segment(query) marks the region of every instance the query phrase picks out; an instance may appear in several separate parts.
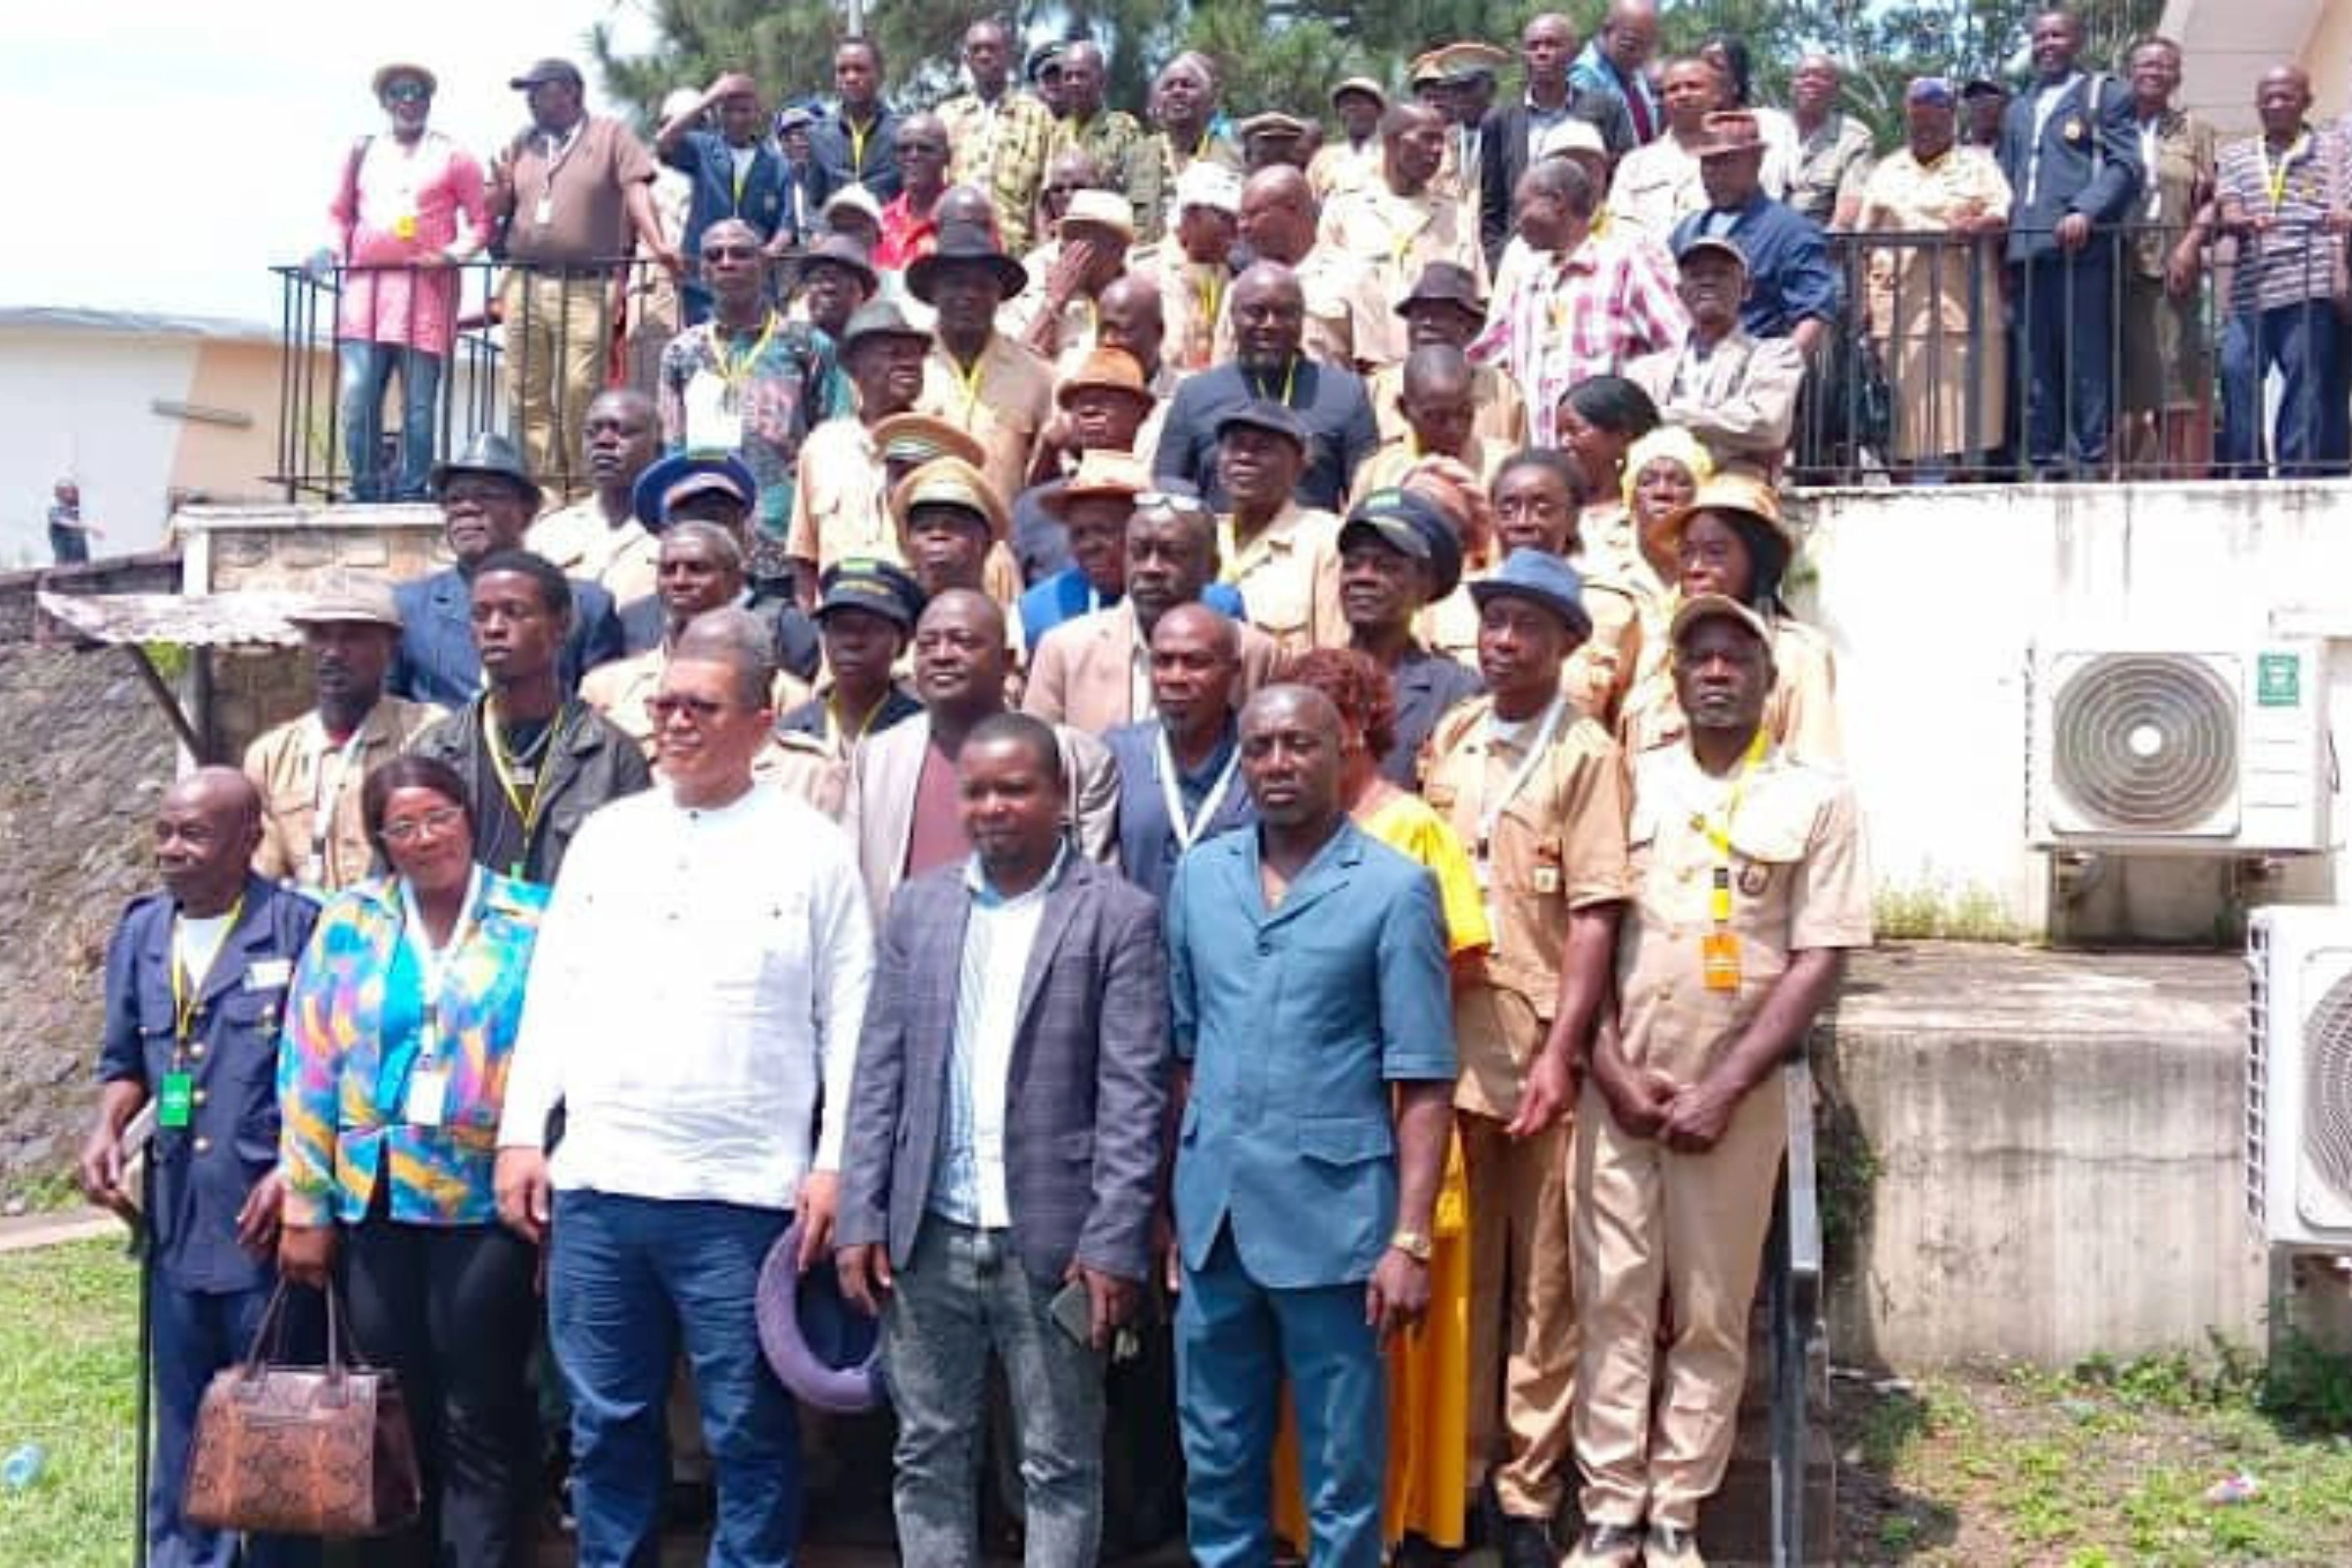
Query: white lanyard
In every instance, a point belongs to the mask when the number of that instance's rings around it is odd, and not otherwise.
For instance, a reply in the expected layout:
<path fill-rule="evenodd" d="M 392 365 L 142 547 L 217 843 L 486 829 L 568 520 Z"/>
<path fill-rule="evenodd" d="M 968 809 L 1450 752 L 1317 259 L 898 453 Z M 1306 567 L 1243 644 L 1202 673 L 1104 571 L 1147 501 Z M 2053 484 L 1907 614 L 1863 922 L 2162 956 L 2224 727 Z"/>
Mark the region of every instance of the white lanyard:
<path fill-rule="evenodd" d="M 438 1054 L 438 1010 L 448 981 L 452 956 L 463 947 L 475 918 L 483 890 L 483 870 L 478 864 L 471 869 L 462 912 L 446 943 L 437 948 L 430 941 L 413 887 L 405 877 L 399 880 L 404 919 L 403 936 L 419 970 L 422 999 L 418 1054 L 421 1063 L 429 1068 Z"/>
<path fill-rule="evenodd" d="M 1482 800 L 1476 850 L 1476 861 L 1483 868 L 1490 860 L 1493 834 L 1503 812 L 1529 781 L 1552 745 L 1565 710 L 1563 697 L 1556 696 L 1545 710 L 1518 766 L 1507 780 L 1501 792 L 1492 801 Z"/>
<path fill-rule="evenodd" d="M 1180 851 L 1189 850 L 1217 813 L 1237 772 L 1239 754 L 1238 744 L 1230 753 L 1223 768 L 1195 815 L 1188 819 L 1183 808 L 1178 770 L 1164 723 L 1157 736 L 1159 774 L 1164 803 L 1172 830 L 1178 841 Z"/>
<path fill-rule="evenodd" d="M 305 869 L 307 882 L 316 887 L 325 887 L 327 870 L 325 852 L 330 833 L 333 810 L 354 774 L 354 765 L 365 737 L 365 719 L 339 748 L 331 747 L 323 721 L 315 714 L 313 749 L 313 815 L 310 859 Z M 332 788 L 327 785 L 329 760 L 335 768 Z"/>

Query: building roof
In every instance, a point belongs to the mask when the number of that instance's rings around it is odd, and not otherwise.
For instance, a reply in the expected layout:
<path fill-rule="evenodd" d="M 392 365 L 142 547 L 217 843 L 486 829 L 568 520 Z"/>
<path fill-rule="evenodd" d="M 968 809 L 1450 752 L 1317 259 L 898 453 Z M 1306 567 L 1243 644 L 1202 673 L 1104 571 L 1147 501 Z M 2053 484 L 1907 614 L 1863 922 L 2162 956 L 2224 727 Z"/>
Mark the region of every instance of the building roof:
<path fill-rule="evenodd" d="M 53 306 L 0 306 L 0 329 L 109 334 L 141 337 L 194 337 L 212 341 L 278 344 L 282 329 L 274 323 L 211 317 Z"/>

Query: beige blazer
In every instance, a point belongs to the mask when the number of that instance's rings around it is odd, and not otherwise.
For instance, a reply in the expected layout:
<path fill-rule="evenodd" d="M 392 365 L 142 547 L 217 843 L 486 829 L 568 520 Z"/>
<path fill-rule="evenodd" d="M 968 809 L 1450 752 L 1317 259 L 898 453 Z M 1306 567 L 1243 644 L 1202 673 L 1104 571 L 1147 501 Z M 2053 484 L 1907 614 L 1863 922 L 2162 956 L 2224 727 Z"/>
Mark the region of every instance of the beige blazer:
<path fill-rule="evenodd" d="M 1052 629 L 1032 654 L 1022 710 L 1032 715 L 1098 736 L 1111 728 L 1148 719 L 1154 710 L 1137 710 L 1138 683 L 1148 698 L 1148 677 L 1139 668 L 1137 657 L 1143 642 L 1131 603 L 1122 604 L 1071 619 Z M 1274 640 L 1254 626 L 1240 624 L 1242 673 L 1236 704 L 1272 680 L 1280 655 Z"/>
<path fill-rule="evenodd" d="M 878 918 L 886 911 L 891 895 L 905 878 L 918 780 L 930 738 L 929 717 L 924 714 L 910 717 L 859 743 L 853 758 L 840 821 L 855 845 L 873 911 Z M 1094 736 L 1056 725 L 1070 802 L 1063 825 L 1082 855 L 1102 864 L 1115 863 L 1118 771 L 1110 753 Z"/>

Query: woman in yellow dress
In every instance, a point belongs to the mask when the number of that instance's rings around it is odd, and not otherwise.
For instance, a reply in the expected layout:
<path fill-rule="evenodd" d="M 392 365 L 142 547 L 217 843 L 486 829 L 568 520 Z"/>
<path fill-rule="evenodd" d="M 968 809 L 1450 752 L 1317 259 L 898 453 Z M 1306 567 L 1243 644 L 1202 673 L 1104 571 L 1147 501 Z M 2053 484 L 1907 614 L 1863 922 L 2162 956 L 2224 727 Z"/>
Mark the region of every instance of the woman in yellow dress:
<path fill-rule="evenodd" d="M 1468 1430 L 1470 1261 L 1466 1190 L 1458 1139 L 1451 1140 L 1432 1227 L 1431 1300 L 1423 1325 L 1389 1346 L 1389 1456 L 1384 1497 L 1384 1538 L 1396 1549 L 1410 1539 L 1449 1552 L 1463 1547 L 1471 1484 Z M 1338 708 L 1347 748 L 1340 790 L 1354 823 L 1366 833 L 1429 869 L 1436 881 L 1453 961 L 1458 966 L 1492 943 L 1483 901 L 1468 853 L 1448 823 L 1428 803 L 1380 777 L 1377 763 L 1394 740 L 1395 699 L 1390 677 L 1373 660 L 1352 650 L 1318 649 L 1301 656 L 1287 667 L 1283 679 L 1321 692 Z M 1275 1534 L 1294 1543 L 1306 1540 L 1306 1520 L 1294 1419 L 1287 1400 L 1273 1467 Z"/>

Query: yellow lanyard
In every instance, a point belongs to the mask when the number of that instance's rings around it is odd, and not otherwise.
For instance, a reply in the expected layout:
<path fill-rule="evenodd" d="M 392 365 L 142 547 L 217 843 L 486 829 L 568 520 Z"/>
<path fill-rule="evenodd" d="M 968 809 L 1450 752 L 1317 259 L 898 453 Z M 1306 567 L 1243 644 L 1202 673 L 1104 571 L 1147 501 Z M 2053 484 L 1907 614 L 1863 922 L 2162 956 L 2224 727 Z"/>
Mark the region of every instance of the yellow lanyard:
<path fill-rule="evenodd" d="M 835 701 L 829 697 L 826 706 L 827 717 L 833 728 L 836 749 L 840 749 L 844 740 L 852 747 L 861 742 L 869 734 L 883 708 L 887 706 L 890 695 L 887 691 L 869 709 L 854 736 L 848 735 Z"/>
<path fill-rule="evenodd" d="M 968 370 L 955 366 L 953 355 L 949 356 L 951 367 L 965 394 L 967 421 L 977 409 L 983 389 L 985 367 L 985 349 L 973 361 Z"/>
<path fill-rule="evenodd" d="M 1224 291 L 1223 283 L 1218 271 L 1213 269 L 1202 275 L 1198 291 L 1203 318 L 1212 328 L 1219 317 Z"/>
<path fill-rule="evenodd" d="M 862 182 L 862 170 L 868 131 L 870 127 L 862 128 L 853 122 L 846 122 L 853 154 L 853 177 Z"/>
<path fill-rule="evenodd" d="M 749 376 L 752 370 L 772 340 L 779 320 L 778 314 L 770 309 L 759 337 L 747 352 L 738 359 L 730 359 L 725 340 L 732 335 L 716 321 L 711 322 L 710 347 L 716 370 L 722 380 L 731 387 L 739 387 Z"/>
<path fill-rule="evenodd" d="M 1285 407 L 1291 407 L 1298 359 L 1295 355 L 1287 364 L 1280 400 Z M 1267 396 L 1267 387 L 1260 381 L 1255 387 L 1260 397 Z"/>
<path fill-rule="evenodd" d="M 548 755 L 533 771 L 527 799 L 514 781 L 514 767 L 507 755 L 494 702 L 484 701 L 484 736 L 494 774 L 506 801 L 521 825 L 526 858 L 550 768 L 547 763 L 565 726 L 570 705 L 561 706 L 551 724 L 544 743 Z"/>
<path fill-rule="evenodd" d="M 2281 210 L 2291 168 L 2297 160 L 2308 155 L 2311 149 L 2310 133 L 2306 129 L 2283 153 L 2275 167 L 2270 160 L 2267 141 L 2257 141 L 2258 151 L 2263 160 L 2265 179 L 2272 212 L 2276 214 Z"/>
<path fill-rule="evenodd" d="M 1718 926 L 1728 924 L 1732 916 L 1731 860 L 1734 848 L 1730 837 L 1749 775 L 1766 751 L 1770 739 L 1760 722 L 1734 778 L 1722 815 L 1712 819 L 1702 812 L 1694 812 L 1690 824 L 1712 844 L 1718 858 L 1711 890 L 1710 913 Z"/>
<path fill-rule="evenodd" d="M 203 990 L 236 927 L 243 907 L 244 896 L 241 892 L 228 911 L 220 942 L 210 958 L 205 975 L 201 980 L 187 973 L 181 951 L 179 930 L 175 921 L 170 975 L 174 1020 L 174 1070 L 181 1070 L 181 1057 L 192 1037 L 192 1026 Z"/>

